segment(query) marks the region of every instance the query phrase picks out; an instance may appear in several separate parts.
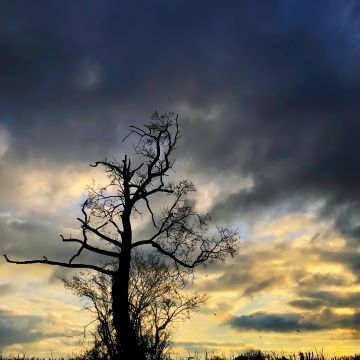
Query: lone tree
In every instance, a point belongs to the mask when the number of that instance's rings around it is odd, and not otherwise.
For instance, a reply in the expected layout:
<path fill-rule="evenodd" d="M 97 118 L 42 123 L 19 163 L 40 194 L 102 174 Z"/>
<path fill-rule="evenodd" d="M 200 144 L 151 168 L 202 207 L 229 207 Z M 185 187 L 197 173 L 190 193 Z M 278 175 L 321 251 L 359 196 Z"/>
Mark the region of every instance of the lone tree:
<path fill-rule="evenodd" d="M 132 256 L 135 250 L 147 251 L 149 247 L 156 250 L 175 266 L 178 270 L 191 272 L 198 266 L 216 261 L 222 261 L 229 254 L 233 256 L 236 251 L 238 240 L 237 232 L 226 227 L 217 227 L 217 234 L 213 235 L 209 231 L 210 215 L 197 213 L 189 196 L 196 189 L 188 179 L 175 183 L 170 182 L 168 176 L 173 167 L 175 161 L 173 153 L 180 138 L 178 116 L 173 113 L 154 114 L 149 122 L 142 127 L 130 126 L 130 131 L 124 140 L 131 136 L 137 138 L 133 145 L 135 162 L 133 166 L 130 158 L 125 154 L 122 161 L 110 160 L 98 161 L 90 166 L 97 167 L 102 165 L 110 181 L 107 186 L 89 189 L 89 196 L 82 206 L 82 217 L 77 219 L 81 223 L 82 235 L 77 238 L 61 236 L 62 241 L 80 244 L 79 250 L 66 262 L 49 260 L 45 255 L 42 259 L 20 261 L 11 259 L 5 254 L 6 262 L 18 264 L 45 264 L 78 269 L 91 269 L 110 276 L 112 280 L 111 294 L 112 298 L 113 325 L 115 329 L 118 356 L 127 359 L 146 360 L 130 317 L 131 312 L 129 300 L 129 284 Z M 147 212 L 151 225 L 146 238 L 133 239 L 133 224 L 134 216 Z M 115 268 L 100 264 L 78 263 L 74 260 L 85 250 L 102 255 L 116 264 Z M 155 205 L 159 205 L 161 194 L 166 205 L 162 211 L 155 211 Z"/>

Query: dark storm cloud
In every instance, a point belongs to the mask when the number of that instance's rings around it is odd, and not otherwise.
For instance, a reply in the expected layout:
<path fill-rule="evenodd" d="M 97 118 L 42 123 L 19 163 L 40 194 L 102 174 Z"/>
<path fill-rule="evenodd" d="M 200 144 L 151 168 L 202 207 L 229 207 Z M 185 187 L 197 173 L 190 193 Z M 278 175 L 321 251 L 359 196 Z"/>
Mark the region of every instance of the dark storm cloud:
<path fill-rule="evenodd" d="M 0 309 L 0 346 L 6 346 L 14 344 L 27 343 L 34 342 L 43 339 L 52 338 L 61 336 L 61 334 L 51 333 L 46 334 L 40 330 L 41 326 L 45 319 L 39 316 L 23 315 L 16 315 L 12 313 L 5 310 Z"/>
<path fill-rule="evenodd" d="M 316 331 L 328 329 L 343 329 L 360 330 L 360 313 L 357 312 L 350 315 L 340 315 L 333 313 L 330 309 L 325 309 L 321 312 L 306 317 L 303 315 L 292 313 L 275 314 L 271 313 L 260 312 L 249 315 L 235 316 L 228 321 L 228 323 L 234 330 L 250 330 L 276 332 L 289 332 Z"/>
<path fill-rule="evenodd" d="M 0 69 L 0 83 L 1 121 L 8 127 L 12 136 L 11 151 L 6 155 L 11 159 L 45 158 L 58 161 L 93 160 L 115 152 L 128 124 L 144 120 L 153 109 L 166 110 L 183 109 L 184 141 L 179 156 L 192 163 L 197 172 L 226 171 L 250 175 L 254 182 L 254 187 L 217 202 L 213 211 L 216 218 L 226 220 L 242 211 L 292 200 L 295 207 L 318 198 L 327 200 L 323 215 L 335 218 L 337 227 L 348 236 L 357 239 L 359 231 L 356 221 L 349 222 L 349 215 L 359 214 L 360 163 L 356 158 L 359 148 L 358 136 L 360 111 L 359 102 L 360 92 L 359 9 L 355 2 L 319 1 L 239 1 L 219 2 L 161 1 L 151 5 L 144 1 L 122 2 L 109 0 L 105 2 L 91 1 L 39 1 L 33 4 L 23 1 L 4 2 L 1 6 Z"/>
<path fill-rule="evenodd" d="M 214 0 L 204 4 L 185 1 L 168 2 L 160 1 L 155 7 L 141 1 L 129 2 L 108 1 L 104 3 L 93 1 L 80 1 L 75 4 L 69 1 L 39 2 L 33 6 L 23 1 L 2 4 L 1 14 L 3 18 L 1 43 L 0 92 L 2 106 L 2 120 L 16 136 L 14 140 L 14 148 L 23 156 L 45 156 L 63 159 L 79 158 L 88 160 L 89 155 L 103 156 L 102 152 L 112 150 L 117 134 L 112 130 L 121 122 L 128 124 L 136 121 L 126 116 L 126 111 L 149 115 L 152 110 L 159 107 L 171 110 L 176 103 L 202 104 L 218 98 L 219 86 L 225 90 L 230 73 L 223 74 L 230 63 L 232 69 L 237 67 L 237 27 L 245 17 L 244 11 L 248 6 L 230 2 L 224 7 Z M 255 14 L 257 10 L 273 12 L 271 6 L 249 5 L 249 11 Z M 121 107 L 120 114 L 113 110 Z"/>
<path fill-rule="evenodd" d="M 82 126 L 72 125 L 68 133 L 62 126 L 78 110 L 87 118 L 89 113 L 96 112 L 96 119 L 87 120 L 97 128 L 104 120 L 104 110 L 117 104 L 143 112 L 160 107 L 171 107 L 177 103 L 185 103 L 207 110 L 209 105 L 223 104 L 234 111 L 234 115 L 219 118 L 220 134 L 211 129 L 207 131 L 200 125 L 189 131 L 198 140 L 202 132 L 210 137 L 209 145 L 201 149 L 199 155 L 210 156 L 218 167 L 220 161 L 230 167 L 234 159 L 239 159 L 249 172 L 260 169 L 267 160 L 286 160 L 297 145 L 304 149 L 302 136 L 306 134 L 310 154 L 319 130 L 323 127 L 314 116 L 321 110 L 327 111 L 326 102 L 332 99 L 331 108 L 353 99 L 345 93 L 338 99 L 342 85 L 337 72 L 348 71 L 356 63 L 349 52 L 350 25 L 345 26 L 341 17 L 346 5 L 338 5 L 332 1 L 311 2 L 253 1 L 223 3 L 216 1 L 199 2 L 179 1 L 172 2 L 160 1 L 151 6 L 142 1 L 122 2 L 108 0 L 104 3 L 93 1 L 51 1 L 41 1 L 31 5 L 24 1 L 2 3 L 1 79 L 0 90 L 6 122 L 23 134 L 28 134 L 33 126 L 46 137 L 47 132 L 54 139 L 53 126 L 68 136 L 69 143 L 79 138 L 78 151 L 91 137 L 92 129 L 85 120 L 81 121 Z M 258 152 L 254 163 L 252 154 L 233 153 L 234 147 L 225 146 L 219 153 L 219 146 L 226 144 L 235 145 L 236 150 L 247 150 L 246 138 L 250 141 L 249 146 L 267 150 Z M 106 137 L 111 141 L 111 128 L 120 119 L 111 119 Z M 343 59 L 338 59 L 337 50 L 343 50 Z M 280 132 L 272 142 L 273 132 Z M 38 124 L 52 125 L 43 129 Z M 351 80 L 356 80 L 356 74 L 351 74 Z M 297 158 L 307 156 L 297 152 Z M 218 140 L 214 139 L 215 134 L 220 135 Z M 352 87 L 356 93 L 356 83 Z"/>
<path fill-rule="evenodd" d="M 181 96 L 183 100 L 207 100 L 209 94 L 219 93 L 217 88 L 209 89 L 208 85 L 219 83 L 224 88 L 231 73 L 230 69 L 224 73 L 228 64 L 232 70 L 237 68 L 239 55 L 244 51 L 236 45 L 238 40 L 244 40 L 244 45 L 249 46 L 249 37 L 243 30 L 256 30 L 257 26 L 273 31 L 272 18 L 278 16 L 280 1 L 272 1 L 267 4 L 257 1 L 240 4 L 233 0 L 225 6 L 215 1 L 193 3 L 189 1 L 159 1 L 151 6 L 144 1 L 124 2 L 110 0 L 103 3 L 92 1 L 54 1 L 50 3 L 41 0 L 34 5 L 19 0 L 2 5 L 3 27 L 2 45 L 3 49 L 2 66 L 3 77 L 2 88 L 8 99 L 15 102 L 20 101 L 26 105 L 50 106 L 60 104 L 81 106 L 95 100 L 97 105 L 130 98 L 134 103 L 145 96 L 150 103 L 164 96 L 168 102 Z M 248 22 L 249 14 L 253 15 L 254 24 Z M 263 15 L 269 16 L 270 20 L 262 19 Z"/>

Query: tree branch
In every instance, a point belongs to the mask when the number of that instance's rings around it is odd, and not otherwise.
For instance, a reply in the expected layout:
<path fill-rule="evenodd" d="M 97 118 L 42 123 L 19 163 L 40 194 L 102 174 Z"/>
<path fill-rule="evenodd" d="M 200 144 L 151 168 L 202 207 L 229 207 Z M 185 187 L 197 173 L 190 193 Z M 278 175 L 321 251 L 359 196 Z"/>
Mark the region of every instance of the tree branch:
<path fill-rule="evenodd" d="M 117 240 L 111 238 L 98 231 L 97 229 L 92 227 L 86 222 L 82 219 L 81 218 L 77 218 L 77 220 L 81 222 L 84 229 L 88 230 L 98 236 L 104 240 L 109 242 L 118 247 L 121 248 L 122 246 L 121 242 Z"/>
<path fill-rule="evenodd" d="M 97 167 L 98 165 L 102 165 L 106 168 L 109 168 L 118 173 L 119 173 L 122 177 L 124 173 L 120 166 L 118 166 L 110 162 L 106 161 L 97 161 L 93 164 L 90 164 L 91 167 Z"/>
<path fill-rule="evenodd" d="M 74 264 L 55 261 L 48 260 L 48 259 L 44 256 L 42 260 L 38 259 L 39 260 L 18 261 L 12 260 L 8 258 L 6 254 L 3 254 L 4 257 L 8 263 L 19 264 L 23 265 L 24 264 L 45 264 L 63 267 L 70 268 L 81 268 L 90 269 L 109 275 L 114 275 L 115 271 L 105 269 L 94 265 L 88 264 Z"/>
<path fill-rule="evenodd" d="M 61 234 L 60 237 L 61 237 L 63 242 L 74 242 L 78 243 L 82 245 L 82 248 L 84 248 L 90 251 L 91 251 L 107 256 L 119 258 L 120 254 L 119 253 L 106 250 L 95 247 L 82 240 L 73 238 L 64 238 Z"/>
<path fill-rule="evenodd" d="M 153 241 L 149 241 L 148 243 L 155 248 L 161 253 L 169 257 L 175 261 L 178 264 L 186 268 L 192 269 L 197 265 L 201 263 L 198 259 L 196 260 L 191 264 L 186 263 L 175 256 L 174 253 L 168 251 L 164 249 L 157 243 Z"/>

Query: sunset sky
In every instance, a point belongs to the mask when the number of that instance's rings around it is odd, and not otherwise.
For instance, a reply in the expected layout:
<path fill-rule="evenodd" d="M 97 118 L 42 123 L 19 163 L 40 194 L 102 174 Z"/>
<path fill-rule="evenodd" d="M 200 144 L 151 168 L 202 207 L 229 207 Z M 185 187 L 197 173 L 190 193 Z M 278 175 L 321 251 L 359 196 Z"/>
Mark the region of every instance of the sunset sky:
<path fill-rule="evenodd" d="M 195 197 L 197 211 L 212 213 L 213 223 L 238 228 L 241 239 L 238 255 L 222 264 L 214 264 L 198 271 L 191 289 L 207 293 L 210 301 L 191 320 L 177 325 L 174 338 L 174 348 L 179 353 L 208 350 L 225 351 L 256 349 L 267 351 L 293 351 L 321 348 L 328 354 L 348 354 L 358 351 L 360 336 L 360 3 L 354 0 L 289 0 L 185 1 L 55 0 L 47 1 L 0 1 L 0 251 L 18 259 L 33 259 L 45 255 L 50 259 L 68 260 L 77 248 L 61 243 L 60 235 L 75 232 L 85 189 L 92 181 L 105 182 L 104 173 L 87 165 L 95 161 L 131 153 L 131 144 L 122 142 L 129 125 L 146 123 L 154 110 L 178 112 L 183 135 L 176 153 L 175 178 L 192 180 L 199 189 Z M 79 351 L 79 334 L 90 320 L 78 299 L 65 289 L 58 277 L 68 271 L 43 265 L 23 266 L 7 264 L 3 258 L 0 262 L 0 347 L 4 354 L 61 355 Z M 136 220 L 136 232 L 149 220 Z"/>

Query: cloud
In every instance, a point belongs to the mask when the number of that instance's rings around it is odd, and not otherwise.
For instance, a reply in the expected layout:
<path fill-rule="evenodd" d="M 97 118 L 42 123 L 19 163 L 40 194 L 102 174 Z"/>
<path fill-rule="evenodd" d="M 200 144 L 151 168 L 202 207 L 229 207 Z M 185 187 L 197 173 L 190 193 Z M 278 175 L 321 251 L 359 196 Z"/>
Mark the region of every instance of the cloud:
<path fill-rule="evenodd" d="M 60 233 L 66 237 L 71 235 L 75 237 L 79 232 L 78 224 L 71 223 L 72 228 L 65 228 L 58 224 L 58 219 L 50 217 L 40 214 L 35 216 L 23 219 L 12 216 L 0 217 L 0 245 L 3 253 L 6 253 L 9 258 L 13 259 L 25 260 L 40 259 L 45 255 L 49 260 L 62 261 L 67 262 L 78 251 L 79 246 L 75 244 L 65 243 L 61 241 Z M 107 260 L 104 256 L 90 251 L 85 251 L 73 262 L 96 264 Z M 6 264 L 9 266 L 15 267 L 20 265 Z M 26 265 L 31 267 L 35 265 Z M 25 272 L 25 265 L 23 266 Z M 40 265 L 45 267 L 47 265 Z"/>
<path fill-rule="evenodd" d="M 208 342 L 210 341 L 204 342 L 183 342 L 177 341 L 179 342 L 174 342 L 174 345 L 178 347 L 183 347 L 187 348 L 191 347 L 221 347 L 225 346 L 228 347 L 232 347 L 241 346 L 242 344 L 242 342 Z"/>
<path fill-rule="evenodd" d="M 322 331 L 328 329 L 345 329 L 350 331 L 358 329 L 357 318 L 359 310 L 359 294 L 357 290 L 357 274 L 351 267 L 345 268 L 340 253 L 347 250 L 347 244 L 338 232 L 333 229 L 331 224 L 305 214 L 299 213 L 291 215 L 285 214 L 274 219 L 270 216 L 268 220 L 259 224 L 254 232 L 258 238 L 242 242 L 241 250 L 235 260 L 212 269 L 205 269 L 196 281 L 197 288 L 210 293 L 214 300 L 208 306 L 208 313 L 212 315 L 216 313 L 218 318 L 230 324 L 234 328 L 240 328 L 244 331 L 272 331 L 281 333 L 288 331 Z M 340 259 L 327 257 L 328 252 L 340 254 Z M 220 306 L 226 298 L 226 306 Z M 248 314 L 238 316 L 233 314 Z"/>
<path fill-rule="evenodd" d="M 234 317 L 229 321 L 229 325 L 233 328 L 239 330 L 251 330 L 264 331 L 283 332 L 296 331 L 301 329 L 304 330 L 317 330 L 321 329 L 317 325 L 305 322 L 303 322 L 300 316 L 296 314 L 269 314 L 261 312 L 248 315 Z"/>
<path fill-rule="evenodd" d="M 72 249 L 67 252 L 59 240 L 59 234 L 75 226 L 69 218 L 74 216 L 83 184 L 91 181 L 92 174 L 84 170 L 86 163 L 132 150 L 128 144 L 121 143 L 129 124 L 143 124 L 155 109 L 179 111 L 184 135 L 177 154 L 179 169 L 177 176 L 196 179 L 201 187 L 196 201 L 199 210 L 211 212 L 216 222 L 236 223 L 244 240 L 236 262 L 209 268 L 209 278 L 198 285 L 215 294 L 221 291 L 236 294 L 233 307 L 258 298 L 271 302 L 267 297 L 287 288 L 289 296 L 282 302 L 292 310 L 317 313 L 327 307 L 334 309 L 348 306 L 356 312 L 357 296 L 348 293 L 360 276 L 358 256 L 360 212 L 359 192 L 360 172 L 358 130 L 360 83 L 359 59 L 359 7 L 353 2 L 339 2 L 334 0 L 304 1 L 242 1 L 195 3 L 189 1 L 159 2 L 154 7 L 142 1 L 123 3 L 113 0 L 104 3 L 81 0 L 77 2 L 55 0 L 50 3 L 42 1 L 29 5 L 11 1 L 1 6 L 0 77 L 0 175 L 1 211 L 10 215 L 0 217 L 0 247 L 19 258 L 46 255 L 50 258 L 67 258 Z M 295 329 L 304 319 L 301 314 L 287 313 L 273 314 L 267 310 L 257 320 L 239 317 L 240 326 L 272 328 L 278 315 L 279 329 Z M 298 218 L 298 227 L 291 218 L 265 229 L 263 222 L 280 218 L 286 213 L 312 213 L 311 225 L 306 217 Z M 332 316 L 332 327 L 339 321 L 351 323 L 353 318 Z M 307 326 L 326 326 L 311 318 Z M 248 239 L 256 243 L 253 247 L 247 244 Z M 0 290 L 11 291 L 5 284 Z"/>
<path fill-rule="evenodd" d="M 341 315 L 333 313 L 330 309 L 324 309 L 321 313 L 309 316 L 307 316 L 295 313 L 274 313 L 258 312 L 250 315 L 234 316 L 227 322 L 233 329 L 237 330 L 277 332 L 291 332 L 314 331 L 318 331 L 328 329 L 339 329 L 360 330 L 360 313 L 356 312 L 350 315 Z"/>
<path fill-rule="evenodd" d="M 3 283 L 5 284 L 0 284 L 0 297 L 3 296 L 7 295 L 15 291 L 15 287 L 10 283 Z"/>
<path fill-rule="evenodd" d="M 358 259 L 358 252 L 350 240 L 350 243 L 346 246 L 338 251 L 332 251 L 329 249 L 324 249 L 321 251 L 318 250 L 319 255 L 324 261 L 328 261 L 334 263 L 340 264 L 354 273 L 357 276 L 358 282 L 360 278 L 360 267 Z"/>
<path fill-rule="evenodd" d="M 86 162 L 115 154 L 124 149 L 121 140 L 129 123 L 143 123 L 154 109 L 179 110 L 185 136 L 179 155 L 204 177 L 224 171 L 224 179 L 238 174 L 251 181 L 251 186 L 237 186 L 236 191 L 227 191 L 208 203 L 217 219 L 226 221 L 245 213 L 252 213 L 262 207 L 289 204 L 292 210 L 319 200 L 325 201 L 323 213 L 338 220 L 338 228 L 343 229 L 337 209 L 355 203 L 349 211 L 359 213 L 357 204 L 360 169 L 352 154 L 358 153 L 357 127 L 360 74 L 357 66 L 360 54 L 354 50 L 359 41 L 354 35 L 358 28 L 358 9 L 354 4 L 329 1 L 312 2 L 256 1 L 233 2 L 227 6 L 215 1 L 189 7 L 187 1 L 170 5 L 163 1 L 154 9 L 139 12 L 134 5 L 109 1 L 105 7 L 94 2 L 86 3 L 86 15 L 82 10 L 84 4 L 81 0 L 76 6 L 65 1 L 50 6 L 45 3 L 19 7 L 10 2 L 1 9 L 4 14 L 1 71 L 2 82 L 0 92 L 5 95 L 2 105 L 3 123 L 14 136 L 12 149 L 7 157 L 20 163 L 30 159 L 39 158 L 59 163 Z M 356 233 L 356 226 L 350 225 L 348 232 Z"/>
<path fill-rule="evenodd" d="M 323 300 L 317 299 L 296 299 L 298 300 L 293 300 L 289 302 L 289 305 L 298 308 L 305 310 L 310 310 L 317 309 L 321 307 L 325 306 L 325 302 Z"/>
<path fill-rule="evenodd" d="M 243 296 L 247 297 L 279 290 L 280 288 L 291 287 L 295 284 L 302 288 L 306 286 L 311 287 L 315 280 L 323 280 L 322 284 L 327 287 L 335 282 L 340 286 L 349 284 L 345 274 L 329 274 L 320 268 L 316 274 L 307 271 L 315 262 L 322 266 L 327 266 L 327 261 L 319 262 L 319 256 L 323 242 L 327 244 L 329 249 L 333 235 L 320 240 L 318 244 L 319 248 L 318 252 L 314 250 L 314 245 L 311 240 L 316 232 L 322 229 L 328 229 L 325 224 L 319 223 L 317 219 L 306 214 L 296 213 L 297 214 L 279 216 L 275 219 L 272 218 L 256 225 L 256 229 L 252 228 L 252 233 L 246 236 L 250 239 L 242 241 L 239 253 L 234 261 L 230 261 L 218 268 L 214 268 L 215 275 L 209 278 L 205 278 L 200 284 L 206 291 L 236 291 Z M 302 228 L 300 224 L 306 224 L 306 228 Z M 333 246 L 337 249 L 336 241 Z M 315 286 L 320 286 L 318 281 Z"/>
<path fill-rule="evenodd" d="M 299 295 L 308 299 L 297 300 L 290 303 L 292 306 L 303 307 L 301 308 L 311 307 L 311 305 L 324 306 L 338 308 L 348 308 L 359 309 L 360 296 L 360 292 L 351 292 L 341 293 L 333 291 L 317 290 L 308 291 L 299 291 Z"/>
<path fill-rule="evenodd" d="M 0 125 L 0 159 L 5 155 L 9 148 L 10 142 L 10 135 L 8 131 L 5 127 Z"/>
<path fill-rule="evenodd" d="M 39 316 L 27 315 L 16 315 L 8 311 L 0 309 L 0 346 L 6 346 L 14 344 L 28 343 L 37 341 L 43 339 L 47 339 L 62 336 L 61 334 L 57 333 L 45 333 L 41 330 L 41 326 L 46 319 Z"/>
<path fill-rule="evenodd" d="M 341 274 L 321 273 L 310 274 L 304 273 L 299 273 L 297 281 L 298 287 L 302 289 L 314 289 L 320 286 L 344 286 L 351 285 L 353 282 L 342 275 Z"/>
<path fill-rule="evenodd" d="M 255 294 L 261 291 L 266 290 L 274 286 L 279 286 L 282 282 L 283 284 L 283 278 L 284 277 L 281 276 L 277 277 L 269 277 L 268 279 L 257 282 L 253 285 L 248 286 L 243 293 L 244 296 L 250 296 Z"/>
<path fill-rule="evenodd" d="M 24 220 L 12 217 L 8 218 L 0 217 L 0 240 L 2 251 L 7 253 L 11 257 L 41 258 L 45 253 L 50 258 L 57 257 L 61 259 L 66 257 L 66 255 L 70 253 L 62 246 L 59 234 L 62 233 L 61 228 L 55 224 L 50 222 L 46 223 L 46 219 L 28 219 Z M 71 251 L 75 248 L 72 245 L 66 248 Z M 57 243 L 61 246 L 56 246 Z"/>

